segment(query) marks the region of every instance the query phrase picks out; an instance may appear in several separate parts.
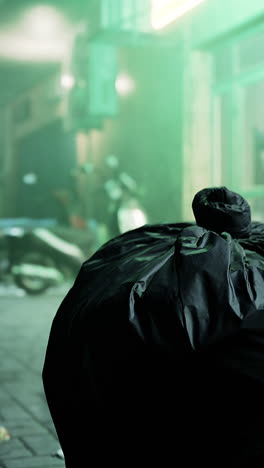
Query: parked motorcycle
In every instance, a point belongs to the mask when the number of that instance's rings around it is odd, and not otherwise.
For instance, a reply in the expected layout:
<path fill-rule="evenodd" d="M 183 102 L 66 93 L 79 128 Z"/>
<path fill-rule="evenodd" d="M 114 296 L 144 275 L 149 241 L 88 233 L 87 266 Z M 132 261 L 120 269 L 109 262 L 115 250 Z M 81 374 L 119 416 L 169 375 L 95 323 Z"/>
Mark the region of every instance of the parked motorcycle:
<path fill-rule="evenodd" d="M 108 213 L 109 215 L 108 222 L 111 234 L 111 237 L 115 236 L 136 228 L 140 227 L 145 224 L 148 224 L 148 216 L 140 201 L 140 191 L 136 182 L 130 175 L 125 172 L 120 172 L 117 164 L 117 170 L 114 165 L 114 170 L 109 178 L 104 182 L 104 190 L 106 195 L 108 207 Z M 107 158 L 115 164 L 114 155 L 111 155 Z"/>
<path fill-rule="evenodd" d="M 35 295 L 42 293 L 52 286 L 58 285 L 68 280 L 75 278 L 83 262 L 93 254 L 97 247 L 95 234 L 88 230 L 79 230 L 69 227 L 54 226 L 49 228 L 40 226 L 31 228 L 11 226 L 1 230 L 2 260 L 1 266 L 2 275 L 8 275 L 12 277 L 16 285 L 26 291 L 28 294 Z M 6 253 L 5 259 L 3 253 L 4 249 Z"/>
<path fill-rule="evenodd" d="M 142 189 L 135 180 L 128 173 L 121 170 L 119 166 L 119 159 L 113 154 L 107 154 L 103 160 L 101 166 L 98 167 L 90 163 L 83 164 L 79 169 L 83 173 L 90 177 L 95 176 L 90 182 L 94 189 L 93 193 L 94 217 L 97 221 L 101 232 L 101 237 L 102 243 L 129 230 L 135 229 L 145 224 L 149 223 L 147 212 L 141 202 L 142 196 Z"/>

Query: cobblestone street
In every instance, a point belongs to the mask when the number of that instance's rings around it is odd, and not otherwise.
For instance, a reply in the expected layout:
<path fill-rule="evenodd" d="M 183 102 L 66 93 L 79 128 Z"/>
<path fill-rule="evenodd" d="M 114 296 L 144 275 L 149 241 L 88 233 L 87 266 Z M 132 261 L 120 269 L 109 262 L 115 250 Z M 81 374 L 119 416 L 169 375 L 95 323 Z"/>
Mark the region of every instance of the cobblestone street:
<path fill-rule="evenodd" d="M 52 468 L 65 466 L 63 459 L 59 458 L 56 454 L 60 447 L 44 396 L 41 376 L 45 353 L 51 322 L 66 291 L 47 293 L 38 297 L 21 296 L 18 291 L 1 291 L 0 302 L 0 379 L 1 383 L 0 390 L 0 426 L 4 427 L 10 435 L 10 439 L 0 443 L 0 468 Z"/>

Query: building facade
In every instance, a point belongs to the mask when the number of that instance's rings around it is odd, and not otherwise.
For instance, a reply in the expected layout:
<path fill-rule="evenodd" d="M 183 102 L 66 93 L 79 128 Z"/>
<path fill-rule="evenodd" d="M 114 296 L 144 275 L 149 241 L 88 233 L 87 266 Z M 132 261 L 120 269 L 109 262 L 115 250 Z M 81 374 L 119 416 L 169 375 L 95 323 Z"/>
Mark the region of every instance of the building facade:
<path fill-rule="evenodd" d="M 159 147 L 160 159 L 150 156 L 146 165 L 156 167 L 156 179 L 151 168 L 151 180 L 155 179 L 158 192 L 168 191 L 160 204 L 172 204 L 165 216 L 173 221 L 173 213 L 181 220 L 192 219 L 191 202 L 196 191 L 206 186 L 225 185 L 247 197 L 251 204 L 254 218 L 263 219 L 264 185 L 264 125 L 262 115 L 262 102 L 264 95 L 264 8 L 262 0 L 196 0 L 133 1 L 127 0 L 101 0 L 97 5 L 97 24 L 93 23 L 90 41 L 110 43 L 121 49 L 125 47 L 132 49 L 140 56 L 140 50 L 150 48 L 145 57 L 145 64 L 151 65 L 150 54 L 170 57 L 167 63 L 160 61 L 160 66 L 164 67 L 163 74 L 152 68 L 152 79 L 159 75 L 154 92 L 163 97 L 155 110 L 161 116 L 163 130 L 171 128 L 170 136 L 163 131 L 163 143 Z M 171 107 L 162 107 L 166 93 L 168 103 L 171 95 Z M 152 207 L 154 221 L 159 220 L 159 216 Z M 140 84 L 144 80 L 143 72 L 138 78 Z M 153 193 L 153 187 L 147 183 L 148 190 Z M 173 142 L 173 134 L 178 136 Z M 167 173 L 163 168 L 169 166 Z M 135 127 L 135 139 L 138 131 Z M 172 78 L 170 85 L 168 76 Z M 154 202 L 157 207 L 157 197 Z"/>
<path fill-rule="evenodd" d="M 194 194 L 203 187 L 224 185 L 244 195 L 251 204 L 254 219 L 264 220 L 264 123 L 262 101 L 264 97 L 264 6 L 262 0 L 155 0 L 90 0 L 87 4 L 87 27 L 84 40 L 85 47 L 70 52 L 76 66 L 74 72 L 79 80 L 79 88 L 75 86 L 67 96 L 53 101 L 47 96 L 51 88 L 54 98 L 54 84 L 43 83 L 10 105 L 0 117 L 6 127 L 3 157 L 1 163 L 5 169 L 17 177 L 16 161 L 20 161 L 17 148 L 26 147 L 26 143 L 37 130 L 56 122 L 63 123 L 64 132 L 62 139 L 69 141 L 68 148 L 76 143 L 76 165 L 100 166 L 102 159 L 109 153 L 117 154 L 123 169 L 131 174 L 143 188 L 143 201 L 153 222 L 172 222 L 193 219 L 191 204 Z M 79 185 L 86 217 L 96 216 L 90 174 L 80 173 Z M 9 185 L 5 188 L 2 199 L 9 200 L 15 214 L 16 198 Z M 68 170 L 67 158 L 59 163 Z M 20 117 L 30 110 L 28 119 Z M 32 104 L 27 107 L 28 95 Z"/>

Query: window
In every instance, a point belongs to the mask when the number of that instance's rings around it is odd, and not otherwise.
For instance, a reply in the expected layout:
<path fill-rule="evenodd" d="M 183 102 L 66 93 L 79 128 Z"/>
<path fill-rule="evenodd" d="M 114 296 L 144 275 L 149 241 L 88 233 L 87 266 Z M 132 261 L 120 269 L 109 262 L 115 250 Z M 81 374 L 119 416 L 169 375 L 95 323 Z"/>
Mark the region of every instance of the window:
<path fill-rule="evenodd" d="M 214 59 L 214 94 L 213 159 L 212 163 L 214 179 L 219 185 L 226 185 L 232 190 L 238 191 L 248 199 L 251 205 L 253 218 L 264 222 L 264 107 L 262 103 L 264 99 L 264 31 L 257 31 L 245 34 L 220 45 L 213 51 Z"/>

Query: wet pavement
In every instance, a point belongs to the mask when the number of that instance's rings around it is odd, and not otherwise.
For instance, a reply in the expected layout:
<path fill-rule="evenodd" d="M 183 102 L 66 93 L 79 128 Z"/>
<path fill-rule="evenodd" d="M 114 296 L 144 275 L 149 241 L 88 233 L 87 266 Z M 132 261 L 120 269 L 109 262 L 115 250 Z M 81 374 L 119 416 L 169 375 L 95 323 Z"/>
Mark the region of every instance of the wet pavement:
<path fill-rule="evenodd" d="M 58 457 L 57 452 L 60 447 L 47 405 L 44 394 L 41 376 L 49 332 L 52 320 L 61 301 L 69 288 L 69 286 L 64 286 L 57 289 L 50 290 L 41 296 L 35 297 L 30 297 L 12 285 L 6 286 L 0 286 L 0 423 L 0 438 L 5 438 L 1 428 L 6 429 L 10 439 L 0 442 L 0 468 L 46 468 L 65 467 L 63 459 Z"/>

